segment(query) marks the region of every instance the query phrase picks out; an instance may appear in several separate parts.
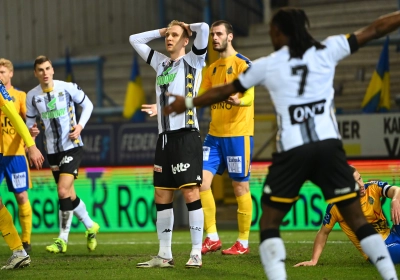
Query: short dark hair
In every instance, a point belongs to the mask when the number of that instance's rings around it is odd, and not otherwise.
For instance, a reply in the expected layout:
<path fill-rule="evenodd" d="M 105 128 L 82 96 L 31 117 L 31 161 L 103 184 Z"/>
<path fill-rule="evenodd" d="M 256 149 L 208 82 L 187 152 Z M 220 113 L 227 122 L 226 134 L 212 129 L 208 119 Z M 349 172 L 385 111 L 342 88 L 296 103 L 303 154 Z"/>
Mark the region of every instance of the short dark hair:
<path fill-rule="evenodd" d="M 43 55 L 41 55 L 37 57 L 34 62 L 34 70 L 36 70 L 36 66 L 48 61 L 52 66 L 52 63 L 50 59 Z"/>
<path fill-rule="evenodd" d="M 224 20 L 218 20 L 214 22 L 213 22 L 211 26 L 211 28 L 217 26 L 224 25 L 226 30 L 227 34 L 231 34 L 232 33 L 233 35 L 233 28 L 232 26 L 228 21 Z"/>
<path fill-rule="evenodd" d="M 281 32 L 289 38 L 289 46 L 290 58 L 302 58 L 304 54 L 310 47 L 314 46 L 318 49 L 323 49 L 326 47 L 316 40 L 309 34 L 308 29 L 310 25 L 308 17 L 302 9 L 294 8 L 290 7 L 286 7 L 278 10 L 274 15 L 272 19 L 271 24 L 277 26 Z"/>
<path fill-rule="evenodd" d="M 357 171 L 357 170 L 353 165 L 349 165 L 353 172 L 353 173 Z"/>

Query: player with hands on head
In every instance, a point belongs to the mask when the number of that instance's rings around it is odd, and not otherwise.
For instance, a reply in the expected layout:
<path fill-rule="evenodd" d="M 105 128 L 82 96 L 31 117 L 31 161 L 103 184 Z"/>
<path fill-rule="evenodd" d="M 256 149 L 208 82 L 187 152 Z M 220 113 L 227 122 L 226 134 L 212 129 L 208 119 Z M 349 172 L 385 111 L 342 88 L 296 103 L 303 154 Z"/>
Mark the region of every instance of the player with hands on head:
<path fill-rule="evenodd" d="M 43 138 L 51 171 L 56 182 L 59 202 L 59 224 L 60 232 L 54 243 L 46 247 L 47 252 L 58 253 L 66 253 L 69 234 L 73 215 L 82 221 L 87 230 L 85 231 L 88 251 L 93 251 L 97 246 L 96 236 L 99 230 L 100 226 L 89 217 L 84 201 L 77 196 L 74 185 L 74 181 L 78 176 L 78 172 L 83 153 L 83 145 L 80 133 L 88 121 L 93 110 L 93 104 L 77 84 L 57 80 L 53 80 L 54 71 L 51 61 L 45 56 L 37 56 L 33 66 L 35 76 L 40 84 L 28 92 L 26 101 L 27 109 L 27 124 L 33 137 L 37 136 L 40 132 L 36 124 L 36 117 L 39 116 L 44 132 Z M 83 108 L 78 122 L 76 118 L 74 102 Z"/>
<path fill-rule="evenodd" d="M 264 186 L 262 200 L 262 215 L 260 221 L 260 255 L 265 273 L 269 279 L 287 279 L 285 263 L 286 256 L 285 247 L 280 235 L 280 224 L 299 196 L 299 191 L 305 180 L 310 180 L 321 188 L 327 202 L 336 204 L 345 220 L 356 235 L 364 252 L 375 266 L 383 279 L 398 279 L 394 266 L 387 249 L 381 237 L 367 221 L 362 212 L 358 196 L 358 187 L 354 184 L 353 172 L 347 163 L 334 113 L 334 97 L 333 80 L 336 66 L 338 62 L 356 51 L 370 41 L 382 37 L 400 27 L 400 11 L 382 16 L 366 27 L 351 34 L 331 36 L 322 42 L 316 41 L 308 32 L 309 21 L 304 11 L 296 8 L 286 7 L 278 10 L 271 19 L 269 34 L 275 51 L 273 54 L 256 60 L 248 70 L 240 75 L 235 81 L 217 88 L 212 88 L 200 96 L 193 98 L 171 95 L 176 100 L 164 109 L 164 114 L 179 113 L 194 107 L 210 105 L 227 99 L 232 93 L 243 92 L 253 86 L 262 85 L 269 91 L 276 112 L 278 129 L 277 138 L 277 153 L 273 153 L 273 158 Z"/>
<path fill-rule="evenodd" d="M 186 268 L 200 268 L 202 264 L 201 248 L 203 232 L 204 218 L 199 192 L 199 188 L 202 182 L 202 144 L 199 131 L 196 109 L 192 109 L 184 110 L 179 114 L 168 116 L 161 114 L 157 115 L 159 135 L 156 148 L 153 177 L 155 190 L 155 201 L 157 212 L 157 220 L 156 225 L 159 242 L 159 251 L 157 256 L 148 261 L 136 264 L 140 268 L 149 268 L 156 267 L 169 268 L 175 265 L 171 248 L 174 219 L 173 206 L 174 190 L 180 190 L 185 200 L 189 214 L 189 226 L 192 242 L 192 248 L 189 259 L 186 264 Z M 169 105 L 174 99 L 168 96 L 167 92 L 175 92 L 184 97 L 193 97 L 197 95 L 201 80 L 202 68 L 204 67 L 208 41 L 209 27 L 206 23 L 196 23 L 188 24 L 174 20 L 165 28 L 145 32 L 131 35 L 129 40 L 134 49 L 157 73 L 156 84 L 156 108 L 148 104 L 142 105 L 142 111 L 151 112 L 151 116 L 163 111 L 164 107 Z M 150 48 L 147 44 L 150 40 L 165 37 L 165 47 L 169 57 Z M 186 53 L 185 48 L 188 44 L 192 31 L 197 33 L 190 52 Z"/>
<path fill-rule="evenodd" d="M 396 186 L 390 186 L 387 182 L 379 181 L 371 181 L 364 183 L 360 174 L 353 166 L 353 175 L 355 180 L 359 187 L 360 204 L 363 212 L 367 220 L 381 236 L 385 243 L 394 264 L 400 264 L 400 201 L 400 188 Z M 366 259 L 369 257 L 363 252 L 357 237 L 344 220 L 335 204 L 328 204 L 323 222 L 320 229 L 317 234 L 314 241 L 313 252 L 311 260 L 298 263 L 293 267 L 306 266 L 315 266 L 318 262 L 329 236 L 335 224 L 338 223 L 350 240 Z M 387 221 L 382 210 L 381 197 L 391 198 L 391 219 L 393 223 L 393 227 L 389 229 Z"/>

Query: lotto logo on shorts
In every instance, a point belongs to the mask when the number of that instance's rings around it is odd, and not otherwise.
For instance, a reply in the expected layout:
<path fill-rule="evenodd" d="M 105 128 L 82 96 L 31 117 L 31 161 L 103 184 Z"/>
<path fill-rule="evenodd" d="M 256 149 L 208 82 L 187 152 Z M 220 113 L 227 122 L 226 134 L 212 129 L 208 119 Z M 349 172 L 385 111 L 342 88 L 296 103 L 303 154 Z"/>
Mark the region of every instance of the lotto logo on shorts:
<path fill-rule="evenodd" d="M 154 171 L 157 172 L 162 173 L 162 166 L 156 165 L 154 165 Z"/>
<path fill-rule="evenodd" d="M 63 165 L 65 163 L 69 163 L 73 161 L 73 157 L 69 156 L 65 156 L 65 158 L 64 156 L 59 165 L 59 166 Z"/>
<path fill-rule="evenodd" d="M 173 174 L 174 174 L 181 172 L 187 171 L 187 170 L 190 166 L 190 164 L 188 163 L 178 163 L 176 166 L 172 165 L 171 164 Z"/>
<path fill-rule="evenodd" d="M 21 172 L 19 173 L 12 173 L 12 182 L 15 189 L 25 188 L 26 186 L 26 172 Z"/>
<path fill-rule="evenodd" d="M 231 173 L 242 173 L 242 157 L 240 156 L 228 156 L 227 158 L 227 162 L 228 172 Z"/>

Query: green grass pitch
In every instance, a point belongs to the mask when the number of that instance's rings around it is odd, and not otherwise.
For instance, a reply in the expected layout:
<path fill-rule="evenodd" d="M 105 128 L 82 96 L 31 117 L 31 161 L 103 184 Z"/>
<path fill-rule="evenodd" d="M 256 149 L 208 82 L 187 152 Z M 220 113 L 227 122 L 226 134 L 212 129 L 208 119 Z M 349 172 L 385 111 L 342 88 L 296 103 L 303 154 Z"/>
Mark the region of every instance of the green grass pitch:
<path fill-rule="evenodd" d="M 51 243 L 56 234 L 33 234 L 32 241 L 31 266 L 23 269 L 8 271 L 0 270 L 0 279 L 49 279 L 61 280 L 66 279 L 102 280 L 117 279 L 153 279 L 157 280 L 170 279 L 230 279 L 265 279 L 258 252 L 258 232 L 252 232 L 250 238 L 250 254 L 241 256 L 224 256 L 219 252 L 214 253 L 203 256 L 203 267 L 199 269 L 186 269 L 185 264 L 188 259 L 191 248 L 189 231 L 180 230 L 173 233 L 173 243 L 172 248 L 175 261 L 175 269 L 140 269 L 135 267 L 136 263 L 148 260 L 158 252 L 158 242 L 156 233 L 116 233 L 98 234 L 98 246 L 95 252 L 89 253 L 86 248 L 86 242 L 84 234 L 71 233 L 67 253 L 55 255 L 45 252 L 45 246 Z M 380 279 L 379 275 L 374 266 L 365 261 L 360 254 L 341 231 L 333 231 L 317 266 L 294 268 L 293 265 L 301 261 L 309 260 L 311 256 L 314 237 L 317 232 L 291 232 L 285 231 L 281 233 L 285 243 L 287 254 L 286 266 L 289 279 L 319 279 L 323 280 L 346 279 Z M 227 248 L 233 244 L 237 236 L 236 231 L 219 231 L 220 237 L 223 243 L 223 248 Z M 0 243 L 0 264 L 3 265 L 11 254 L 3 239 Z M 400 266 L 396 266 L 398 273 L 400 272 Z"/>

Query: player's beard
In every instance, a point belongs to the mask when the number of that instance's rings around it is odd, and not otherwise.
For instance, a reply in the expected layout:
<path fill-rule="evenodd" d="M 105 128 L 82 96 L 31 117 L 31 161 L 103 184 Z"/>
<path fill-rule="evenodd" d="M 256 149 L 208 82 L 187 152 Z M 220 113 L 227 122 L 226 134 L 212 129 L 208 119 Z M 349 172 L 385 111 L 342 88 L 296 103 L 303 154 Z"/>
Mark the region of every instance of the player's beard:
<path fill-rule="evenodd" d="M 223 41 L 221 41 L 221 42 L 219 46 L 220 47 L 214 47 L 213 45 L 213 50 L 219 52 L 224 52 L 227 48 L 227 39 Z"/>

